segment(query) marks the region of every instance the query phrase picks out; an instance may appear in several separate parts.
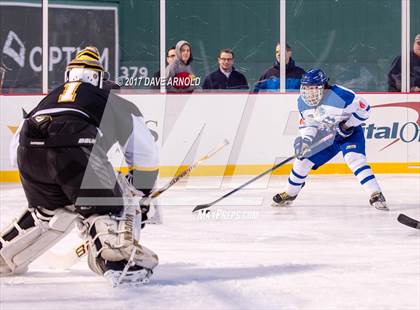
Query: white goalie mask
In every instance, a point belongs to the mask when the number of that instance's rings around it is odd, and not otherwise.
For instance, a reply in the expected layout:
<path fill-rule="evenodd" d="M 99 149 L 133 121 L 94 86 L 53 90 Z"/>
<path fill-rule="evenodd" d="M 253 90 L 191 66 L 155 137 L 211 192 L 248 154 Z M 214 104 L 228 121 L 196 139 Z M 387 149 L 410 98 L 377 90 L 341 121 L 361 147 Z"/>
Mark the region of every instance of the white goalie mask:
<path fill-rule="evenodd" d="M 102 88 L 104 73 L 104 69 L 100 61 L 99 52 L 97 48 L 92 46 L 89 46 L 79 52 L 76 56 L 67 66 L 65 74 L 65 82 L 73 82 L 77 81 L 82 82 L 89 83 L 97 87 Z"/>
<path fill-rule="evenodd" d="M 87 68 L 70 68 L 66 73 L 66 82 L 71 82 L 78 81 L 82 82 L 89 83 L 100 88 L 102 88 L 102 72 L 100 71 L 95 70 Z"/>
<path fill-rule="evenodd" d="M 323 96 L 324 89 L 324 85 L 301 85 L 300 89 L 300 93 L 302 97 L 306 104 L 310 106 L 317 106 L 320 102 Z"/>

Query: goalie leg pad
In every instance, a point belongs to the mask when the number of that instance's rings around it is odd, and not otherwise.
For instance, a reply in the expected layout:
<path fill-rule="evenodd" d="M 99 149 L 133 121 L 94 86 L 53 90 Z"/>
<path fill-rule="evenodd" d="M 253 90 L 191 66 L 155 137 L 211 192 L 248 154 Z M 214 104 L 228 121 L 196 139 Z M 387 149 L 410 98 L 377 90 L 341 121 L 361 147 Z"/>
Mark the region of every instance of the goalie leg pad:
<path fill-rule="evenodd" d="M 26 272 L 28 265 L 59 241 L 73 229 L 74 223 L 79 216 L 75 213 L 63 209 L 49 210 L 42 208 L 28 208 L 21 216 L 2 232 L 0 240 L 1 244 L 0 257 L 1 257 L 0 266 L 0 273 L 3 275 L 17 274 Z M 22 223 L 29 223 L 31 216 L 33 220 L 31 227 Z"/>
<path fill-rule="evenodd" d="M 139 209 L 132 206 L 126 206 L 121 217 L 111 215 L 93 216 L 89 217 L 86 221 L 89 226 L 87 233 L 87 237 L 89 242 L 89 251 L 88 261 L 90 269 L 98 274 L 103 275 L 107 270 L 115 268 L 115 264 L 111 264 L 108 262 L 126 262 L 120 266 L 124 267 L 128 263 L 152 271 L 158 264 L 158 258 L 156 254 L 150 250 L 139 244 L 139 238 L 141 226 L 141 213 Z"/>

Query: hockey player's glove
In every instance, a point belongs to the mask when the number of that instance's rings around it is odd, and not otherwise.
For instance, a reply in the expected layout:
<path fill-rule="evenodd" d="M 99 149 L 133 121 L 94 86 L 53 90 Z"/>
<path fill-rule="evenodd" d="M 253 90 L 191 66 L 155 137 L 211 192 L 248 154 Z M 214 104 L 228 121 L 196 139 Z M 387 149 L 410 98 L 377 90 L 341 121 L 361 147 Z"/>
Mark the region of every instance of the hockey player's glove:
<path fill-rule="evenodd" d="M 139 205 L 141 212 L 142 218 L 141 216 L 142 225 L 141 223 L 141 228 L 144 228 L 145 224 L 144 222 L 148 220 L 148 213 L 150 209 L 151 200 L 152 199 L 148 197 L 144 197 L 140 200 Z"/>
<path fill-rule="evenodd" d="M 354 130 L 354 127 L 345 128 L 347 127 L 345 125 L 346 121 L 343 121 L 339 123 L 337 127 L 337 132 L 342 138 L 346 138 L 352 135 Z"/>
<path fill-rule="evenodd" d="M 127 181 L 132 187 L 135 192 L 131 193 L 133 194 L 143 198 L 139 201 L 139 207 L 142 215 L 141 222 L 142 220 L 141 228 L 144 228 L 145 224 L 144 222 L 148 220 L 148 216 L 147 215 L 150 209 L 151 200 L 152 199 L 147 196 L 146 195 L 150 194 L 150 190 L 147 190 L 136 188 L 134 180 L 135 176 L 136 177 L 135 173 L 139 171 L 134 170 L 130 170 L 126 176 L 125 177 Z"/>
<path fill-rule="evenodd" d="M 312 139 L 311 139 L 308 137 L 302 137 L 300 136 L 296 138 L 294 143 L 295 155 L 298 159 L 303 159 L 307 157 L 308 157 L 309 153 L 310 153 L 311 149 L 310 147 L 312 143 Z"/>

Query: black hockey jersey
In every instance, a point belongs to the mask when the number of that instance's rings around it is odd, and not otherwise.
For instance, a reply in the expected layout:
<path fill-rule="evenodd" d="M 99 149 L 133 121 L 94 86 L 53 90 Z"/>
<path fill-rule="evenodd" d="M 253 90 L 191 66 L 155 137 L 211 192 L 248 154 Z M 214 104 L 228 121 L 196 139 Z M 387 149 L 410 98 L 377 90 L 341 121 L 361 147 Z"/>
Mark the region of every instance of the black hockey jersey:
<path fill-rule="evenodd" d="M 11 145 L 11 154 L 15 154 L 19 144 L 32 147 L 61 147 L 90 145 L 97 144 L 106 152 L 116 143 L 120 144 L 126 162 L 130 170 L 142 171 L 156 175 L 158 170 L 158 150 L 154 138 L 144 122 L 143 115 L 135 105 L 129 101 L 108 91 L 96 87 L 88 83 L 68 82 L 58 87 L 52 91 L 30 112 L 13 137 Z M 12 162 L 16 161 L 16 157 L 12 155 Z"/>
<path fill-rule="evenodd" d="M 53 90 L 28 114 L 28 118 L 45 113 L 49 115 L 59 116 L 78 117 L 85 120 L 98 128 L 104 137 L 105 149 L 109 148 L 113 143 L 118 142 L 123 146 L 126 142 L 133 129 L 132 117 L 142 117 L 142 114 L 136 106 L 130 102 L 106 90 L 101 89 L 88 83 L 76 82 L 69 82 L 61 85 Z"/>

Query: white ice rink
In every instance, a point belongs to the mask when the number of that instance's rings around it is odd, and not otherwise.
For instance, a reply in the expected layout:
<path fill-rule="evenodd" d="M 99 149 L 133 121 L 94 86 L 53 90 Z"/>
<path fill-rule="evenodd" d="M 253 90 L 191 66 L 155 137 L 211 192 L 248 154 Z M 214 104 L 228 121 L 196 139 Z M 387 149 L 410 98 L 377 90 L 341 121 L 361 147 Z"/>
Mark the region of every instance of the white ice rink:
<path fill-rule="evenodd" d="M 19 309 L 98 309 L 309 309 L 313 310 L 342 309 L 383 309 L 420 310 L 420 231 L 400 224 L 396 219 L 399 212 L 420 219 L 420 175 L 377 175 L 390 206 L 391 212 L 379 211 L 369 206 L 367 196 L 353 176 L 310 176 L 301 194 L 292 207 L 274 209 L 270 205 L 271 198 L 286 182 L 287 176 L 272 177 L 269 187 L 260 182 L 248 189 L 237 193 L 216 207 L 206 220 L 190 213 L 194 205 L 212 201 L 248 179 L 247 177 L 236 177 L 219 188 L 217 178 L 192 178 L 170 190 L 162 196 L 164 225 L 148 225 L 142 235 L 143 244 L 159 254 L 160 262 L 150 283 L 142 287 L 126 289 L 111 288 L 105 280 L 90 271 L 84 259 L 68 270 L 54 270 L 45 266 L 45 256 L 31 265 L 29 272 L 22 276 L 1 278 L 0 310 Z M 1 189 L 0 223 L 3 229 L 27 203 L 20 185 L 3 185 Z M 73 232 L 51 251 L 58 254 L 68 251 L 80 241 L 77 232 Z"/>

